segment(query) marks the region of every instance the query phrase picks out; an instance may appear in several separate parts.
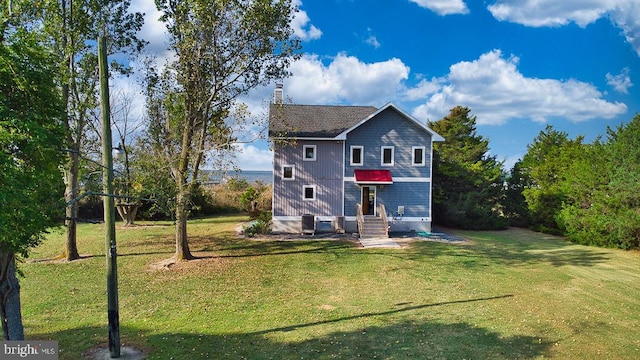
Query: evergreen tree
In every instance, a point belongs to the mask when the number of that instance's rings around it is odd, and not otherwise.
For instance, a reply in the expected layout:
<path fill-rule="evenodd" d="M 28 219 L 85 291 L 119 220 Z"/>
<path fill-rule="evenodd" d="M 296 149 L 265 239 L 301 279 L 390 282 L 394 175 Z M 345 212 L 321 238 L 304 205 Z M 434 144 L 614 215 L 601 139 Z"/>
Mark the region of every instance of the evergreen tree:
<path fill-rule="evenodd" d="M 429 123 L 430 127 L 445 138 L 445 142 L 434 144 L 433 173 L 433 204 L 434 222 L 446 226 L 474 229 L 496 229 L 506 227 L 507 221 L 501 214 L 501 202 L 504 195 L 502 169 L 502 163 L 496 160 L 495 156 L 489 156 L 489 141 L 476 133 L 476 117 L 470 115 L 471 110 L 466 107 L 457 106 L 451 110 L 449 114 L 441 120 Z"/>
<path fill-rule="evenodd" d="M 614 130 L 607 129 L 607 142 L 598 141 L 584 149 L 582 157 L 572 162 L 565 181 L 566 203 L 558 217 L 566 232 L 567 236 L 573 241 L 583 244 L 627 249 L 640 248 L 640 115 L 636 115 L 631 122 Z"/>
<path fill-rule="evenodd" d="M 506 186 L 504 202 L 504 215 L 508 218 L 510 225 L 523 227 L 529 225 L 529 213 L 527 204 L 523 192 L 530 182 L 530 180 L 523 170 L 522 160 L 518 160 L 514 165 L 506 179 Z"/>
<path fill-rule="evenodd" d="M 541 131 L 527 148 L 527 152 L 522 161 L 523 172 L 531 181 L 522 192 L 528 205 L 531 224 L 534 230 L 558 234 L 562 234 L 563 231 L 556 220 L 566 199 L 566 193 L 563 187 L 569 166 L 584 154 L 583 137 L 578 137 L 574 140 L 570 140 L 567 133 L 555 130 L 551 125 L 547 125 L 545 130 Z"/>

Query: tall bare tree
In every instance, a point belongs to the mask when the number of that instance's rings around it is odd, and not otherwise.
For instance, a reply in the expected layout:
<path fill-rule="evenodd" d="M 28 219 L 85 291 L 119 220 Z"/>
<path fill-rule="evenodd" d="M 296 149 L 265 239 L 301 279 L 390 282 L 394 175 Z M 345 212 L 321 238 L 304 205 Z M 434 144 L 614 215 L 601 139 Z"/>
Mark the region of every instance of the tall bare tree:
<path fill-rule="evenodd" d="M 120 53 L 124 55 L 139 52 L 145 44 L 135 36 L 141 28 L 143 23 L 142 13 L 129 13 L 130 0 L 48 0 L 33 4 L 41 11 L 43 29 L 58 58 L 62 95 L 66 113 L 66 133 L 67 159 L 64 167 L 65 193 L 67 204 L 65 217 L 66 233 L 64 256 L 68 261 L 79 258 L 76 235 L 76 223 L 78 216 L 78 204 L 76 200 L 80 195 L 80 161 L 87 138 L 88 124 L 92 114 L 98 106 L 97 95 L 98 78 L 96 40 L 99 33 L 106 31 L 109 38 L 109 54 Z M 115 64 L 111 68 L 127 71 L 122 65 Z"/>
<path fill-rule="evenodd" d="M 120 154 L 114 163 L 115 177 L 115 194 L 119 196 L 115 200 L 117 211 L 126 226 L 134 225 L 135 220 L 138 209 L 141 204 L 139 191 L 135 190 L 134 178 L 139 172 L 132 164 L 132 155 L 133 141 L 140 131 L 144 124 L 141 118 L 140 114 L 135 113 L 134 106 L 136 98 L 136 94 L 132 94 L 121 89 L 110 96 L 110 109 L 112 127 L 115 131 L 114 135 L 115 141 L 119 142 L 117 149 Z M 101 119 L 96 119 L 92 124 L 95 133 L 99 134 L 101 126 Z"/>
<path fill-rule="evenodd" d="M 177 195 L 175 200 L 176 244 L 175 261 L 193 259 L 189 248 L 187 231 L 190 197 L 198 181 L 200 168 L 213 154 L 230 154 L 235 137 L 228 122 L 238 109 L 245 109 L 237 101 L 239 97 L 254 88 L 288 76 L 288 66 L 299 57 L 300 41 L 294 37 L 291 22 L 297 10 L 289 0 L 190 0 L 186 1 L 156 0 L 156 5 L 163 13 L 162 19 L 168 30 L 170 50 L 175 51 L 175 59 L 167 64 L 161 74 L 151 70 L 147 77 L 147 100 L 149 112 L 149 138 L 153 140 L 156 156 L 169 167 L 175 184 Z"/>

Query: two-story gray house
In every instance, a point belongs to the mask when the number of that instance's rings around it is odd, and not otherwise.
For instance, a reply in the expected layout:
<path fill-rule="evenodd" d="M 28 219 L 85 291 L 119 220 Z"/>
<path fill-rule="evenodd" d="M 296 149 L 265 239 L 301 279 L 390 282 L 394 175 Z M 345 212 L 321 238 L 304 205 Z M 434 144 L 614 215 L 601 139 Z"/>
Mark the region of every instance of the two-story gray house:
<path fill-rule="evenodd" d="M 274 148 L 273 181 L 273 231 L 291 233 L 311 231 L 334 231 L 359 232 L 361 236 L 386 236 L 388 231 L 431 231 L 432 154 L 434 141 L 445 141 L 441 136 L 391 103 L 379 108 L 367 106 L 333 106 L 282 104 L 282 86 L 277 86 L 269 116 L 269 135 Z"/>

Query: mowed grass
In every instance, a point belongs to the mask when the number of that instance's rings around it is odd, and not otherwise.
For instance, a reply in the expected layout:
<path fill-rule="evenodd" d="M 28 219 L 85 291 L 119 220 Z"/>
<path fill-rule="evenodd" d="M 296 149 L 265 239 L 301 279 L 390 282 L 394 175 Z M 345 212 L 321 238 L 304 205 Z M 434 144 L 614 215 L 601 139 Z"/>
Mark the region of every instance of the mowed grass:
<path fill-rule="evenodd" d="M 173 229 L 170 223 L 144 223 L 134 228 L 117 228 L 121 343 L 144 351 L 149 359 L 495 359 L 532 359 L 541 358 L 580 359 L 640 359 L 640 253 L 573 245 L 563 239 L 523 230 L 492 232 L 458 232 L 469 241 L 460 245 L 421 241 L 412 242 L 401 249 L 364 249 L 349 241 L 255 241 L 236 237 L 235 227 L 247 218 L 235 216 L 190 221 L 191 250 L 202 259 L 164 269 L 152 266 L 174 254 Z M 79 229 L 79 250 L 86 257 L 68 264 L 50 260 L 62 250 L 63 234 L 56 231 L 20 267 L 25 277 L 21 279 L 23 316 L 27 338 L 57 340 L 62 351 L 59 359 L 80 359 L 107 343 L 106 285 L 103 225 L 81 225 Z"/>

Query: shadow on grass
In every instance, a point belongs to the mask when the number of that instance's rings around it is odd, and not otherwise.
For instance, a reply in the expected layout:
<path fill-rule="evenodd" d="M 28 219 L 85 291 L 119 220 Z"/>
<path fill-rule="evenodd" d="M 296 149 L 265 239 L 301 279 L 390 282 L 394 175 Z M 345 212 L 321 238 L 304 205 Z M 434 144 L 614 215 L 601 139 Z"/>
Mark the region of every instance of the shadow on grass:
<path fill-rule="evenodd" d="M 466 232 L 455 233 L 471 240 L 462 245 L 415 240 L 407 247 L 400 249 L 361 249 L 352 241 L 343 239 L 325 240 L 315 240 L 303 239 L 292 241 L 255 241 L 239 238 L 234 234 L 222 233 L 217 236 L 192 236 L 189 241 L 193 254 L 200 259 L 199 252 L 214 253 L 220 258 L 247 258 L 269 256 L 282 256 L 300 254 L 332 254 L 336 256 L 368 256 L 375 255 L 422 262 L 449 257 L 461 268 L 482 268 L 497 264 L 511 266 L 542 264 L 558 267 L 569 265 L 586 267 L 604 263 L 610 259 L 610 255 L 600 249 L 575 245 L 561 238 L 519 229 L 512 229 L 504 231 Z M 164 238 L 154 238 L 119 245 L 119 256 L 159 255 L 173 253 L 173 243 Z M 87 258 L 105 256 L 100 254 L 84 256 Z M 204 258 L 213 257 L 209 253 Z"/>
<path fill-rule="evenodd" d="M 401 249 L 361 249 L 357 252 L 348 252 L 352 249 L 358 249 L 352 240 L 326 240 L 266 241 L 254 242 L 228 238 L 217 245 L 215 251 L 221 251 L 221 257 L 246 257 L 295 254 L 299 253 L 332 252 L 336 254 L 343 252 L 366 256 L 377 255 L 417 261 L 428 261 L 434 258 L 450 256 L 463 267 L 486 267 L 495 264 L 518 266 L 532 264 L 546 264 L 556 267 L 568 265 L 579 266 L 593 266 L 608 261 L 611 256 L 600 249 L 574 245 L 563 238 L 537 233 L 522 229 L 512 229 L 503 231 L 471 232 L 463 232 L 456 234 L 471 240 L 463 245 L 418 240 L 411 242 L 409 246 Z"/>
<path fill-rule="evenodd" d="M 471 299 L 450 301 L 428 304 L 409 306 L 397 309 L 382 312 L 368 313 L 357 315 L 334 319 L 326 320 L 310 323 L 289 326 L 272 329 L 257 332 L 253 334 L 265 334 L 275 332 L 287 332 L 297 330 L 302 328 L 326 324 L 371 317 L 378 316 L 390 315 L 398 313 L 423 309 L 433 307 L 456 304 L 468 303 L 502 299 L 513 297 L 513 295 L 500 295 L 502 296 L 497 296 Z M 399 305 L 408 305 L 408 303 L 397 304 Z"/>
<path fill-rule="evenodd" d="M 336 241 L 286 241 L 260 242 L 222 248 L 220 257 L 227 258 L 236 258 L 298 254 L 320 253 L 325 254 L 329 252 L 354 248 L 353 243 L 346 241 L 334 240 Z"/>
<path fill-rule="evenodd" d="M 358 358 L 399 359 L 409 358 L 432 359 L 530 359 L 549 356 L 553 340 L 527 335 L 505 336 L 491 330 L 460 322 L 452 323 L 404 321 L 387 325 L 359 327 L 354 330 L 326 332 L 321 328 L 322 324 L 306 324 L 257 332 L 216 334 L 185 331 L 163 332 L 121 326 L 122 344 L 143 351 L 149 359 L 332 359 Z M 45 334 L 37 334 L 30 338 L 57 340 L 61 349 L 60 360 L 88 358 L 94 349 L 106 347 L 106 328 L 86 327 Z M 316 335 L 309 329 L 296 333 L 302 327 L 316 326 L 320 326 Z M 285 336 L 273 334 L 274 332 L 287 331 Z"/>
<path fill-rule="evenodd" d="M 541 235 L 534 241 L 511 236 L 514 232 L 507 231 L 503 232 L 492 232 L 490 236 L 476 238 L 464 245 L 414 240 L 409 247 L 398 249 L 361 249 L 351 240 L 312 240 L 302 239 L 298 241 L 253 241 L 235 238 L 225 238 L 218 242 L 211 240 L 207 243 L 200 241 L 200 251 L 217 252 L 221 258 L 246 258 L 266 256 L 277 256 L 299 254 L 324 254 L 331 253 L 335 255 L 364 256 L 377 255 L 417 261 L 430 261 L 435 258 L 450 256 L 464 268 L 480 268 L 497 264 L 515 266 L 533 264 L 546 264 L 556 267 L 568 265 L 579 266 L 593 266 L 608 261 L 611 255 L 596 248 L 578 246 L 560 238 L 548 239 Z M 535 238 L 537 233 L 529 232 L 528 236 Z"/>
<path fill-rule="evenodd" d="M 592 266 L 606 262 L 610 259 L 610 255 L 600 249 L 576 245 L 564 239 L 520 229 L 511 230 L 480 232 L 462 232 L 463 236 L 471 241 L 467 245 L 457 246 L 447 244 L 424 242 L 415 242 L 412 247 L 422 254 L 434 256 L 447 256 L 458 257 L 459 264 L 465 267 L 484 267 L 496 264 L 515 266 L 533 264 L 545 264 L 556 267 L 569 265 L 576 266 Z"/>

